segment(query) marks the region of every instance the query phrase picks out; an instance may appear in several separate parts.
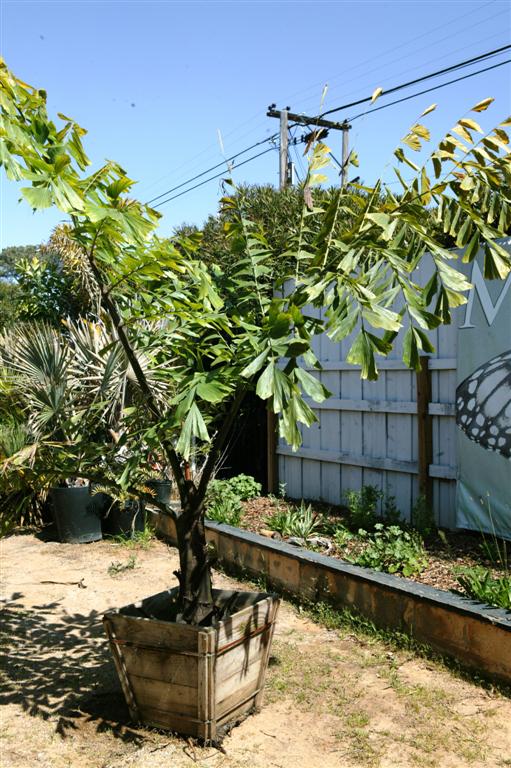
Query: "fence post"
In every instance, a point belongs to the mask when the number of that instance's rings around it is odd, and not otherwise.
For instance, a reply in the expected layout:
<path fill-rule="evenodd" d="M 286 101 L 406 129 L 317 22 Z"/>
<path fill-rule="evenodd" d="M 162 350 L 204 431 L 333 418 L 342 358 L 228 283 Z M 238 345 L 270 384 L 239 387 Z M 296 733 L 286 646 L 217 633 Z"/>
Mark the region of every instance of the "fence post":
<path fill-rule="evenodd" d="M 429 467 L 433 460 L 432 429 L 432 418 L 429 413 L 429 406 L 431 399 L 431 372 L 429 368 L 429 356 L 420 355 L 420 370 L 416 372 L 417 393 L 418 437 L 418 475 L 419 493 L 425 497 L 427 505 L 431 508 L 433 499 L 432 479 L 429 474 Z"/>

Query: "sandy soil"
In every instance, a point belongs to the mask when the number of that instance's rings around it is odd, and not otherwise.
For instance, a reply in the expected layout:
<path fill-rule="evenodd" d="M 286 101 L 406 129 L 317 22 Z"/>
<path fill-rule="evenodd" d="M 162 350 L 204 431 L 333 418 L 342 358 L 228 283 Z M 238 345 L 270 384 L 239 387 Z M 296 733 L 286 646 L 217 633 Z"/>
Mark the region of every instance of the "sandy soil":
<path fill-rule="evenodd" d="M 106 542 L 73 546 L 44 541 L 33 535 L 21 535 L 2 540 L 3 650 L 0 743 L 2 768 L 145 768 L 197 766 L 217 768 L 317 768 L 436 766 L 451 768 L 511 765 L 511 701 L 495 691 L 487 691 L 450 673 L 445 668 L 360 635 L 328 630 L 313 623 L 289 604 L 283 603 L 270 662 L 265 707 L 242 723 L 224 740 L 224 751 L 201 748 L 177 736 L 140 727 L 130 723 L 100 622 L 104 611 L 161 590 L 174 580 L 176 553 L 157 541 L 147 550 L 131 550 Z M 112 577 L 111 563 L 127 564 L 133 554 L 135 567 Z M 223 587 L 237 583 L 219 574 L 215 583 Z"/>

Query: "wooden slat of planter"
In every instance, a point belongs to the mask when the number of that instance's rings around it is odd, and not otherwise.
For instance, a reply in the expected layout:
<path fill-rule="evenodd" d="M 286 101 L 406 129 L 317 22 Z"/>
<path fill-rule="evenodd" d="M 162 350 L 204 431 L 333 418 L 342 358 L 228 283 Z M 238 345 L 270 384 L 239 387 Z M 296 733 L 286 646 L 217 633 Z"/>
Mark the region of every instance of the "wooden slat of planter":
<path fill-rule="evenodd" d="M 141 653 L 136 646 L 122 645 L 122 655 L 126 669 L 129 674 L 135 674 L 140 677 L 197 688 L 198 670 L 198 660 L 192 656 L 183 656 L 170 652 L 165 649 L 154 649 L 144 648 Z"/>
<path fill-rule="evenodd" d="M 177 714 L 162 711 L 152 707 L 145 706 L 140 709 L 140 718 L 144 724 L 158 728 L 184 733 L 200 738 L 203 738 L 201 733 L 203 726 L 202 724 L 190 717 L 182 717 Z"/>
<path fill-rule="evenodd" d="M 221 623 L 218 631 L 217 650 L 220 653 L 225 647 L 243 639 L 247 640 L 252 633 L 264 627 L 269 621 L 271 613 L 271 599 L 267 598 L 259 601 L 254 606 L 250 606 L 236 614 L 234 618 L 227 619 Z"/>
<path fill-rule="evenodd" d="M 216 631 L 207 632 L 203 630 L 199 635 L 198 680 L 197 692 L 198 714 L 198 718 L 201 722 L 199 729 L 199 734 L 201 738 L 206 739 L 216 739 L 215 697 L 215 684 L 214 661 L 213 654 L 216 642 Z"/>
<path fill-rule="evenodd" d="M 167 683 L 130 674 L 129 679 L 139 711 L 148 707 L 180 715 L 189 715 L 198 718 L 197 689 L 187 686 L 171 685 Z"/>
<path fill-rule="evenodd" d="M 250 643 L 243 643 L 218 656 L 216 663 L 216 675 L 219 682 L 229 677 L 235 673 L 239 674 L 255 661 L 260 659 L 267 642 L 267 636 L 264 632 L 251 639 Z"/>
<path fill-rule="evenodd" d="M 225 696 L 221 701 L 217 700 L 216 708 L 217 716 L 217 724 L 223 720 L 229 720 L 232 718 L 226 716 L 230 714 L 232 710 L 245 707 L 248 699 L 251 702 L 248 708 L 254 705 L 256 696 L 258 691 L 257 687 L 258 669 L 257 667 L 254 679 L 249 680 L 249 682 L 242 686 L 233 687 L 229 694 Z"/>
<path fill-rule="evenodd" d="M 230 723 L 234 723 L 241 720 L 251 712 L 256 709 L 256 695 L 251 696 L 241 704 L 233 708 L 229 711 L 227 711 L 222 716 L 217 719 L 217 732 L 223 728 L 221 727 Z"/>
<path fill-rule="evenodd" d="M 103 617 L 103 623 L 110 645 L 114 662 L 121 685 L 130 713 L 131 718 L 136 722 L 140 719 L 140 715 L 133 692 L 130 685 L 125 664 L 119 648 L 115 641 L 114 627 L 108 617 Z"/>
<path fill-rule="evenodd" d="M 216 700 L 218 704 L 220 708 L 223 700 L 238 690 L 247 686 L 253 683 L 253 689 L 257 688 L 257 683 L 259 676 L 261 661 L 261 653 L 259 657 L 250 662 L 248 667 L 243 667 L 241 661 L 238 669 L 231 671 L 227 676 L 220 676 L 217 668 Z"/>
<path fill-rule="evenodd" d="M 163 648 L 173 651 L 198 654 L 198 632 L 196 628 L 185 625 L 171 625 L 167 622 L 150 619 L 138 618 L 112 613 L 107 615 L 115 630 L 115 635 L 123 638 L 123 642 L 131 643 L 135 645 L 139 644 L 145 647 Z"/>
<path fill-rule="evenodd" d="M 269 660 L 270 651 L 276 624 L 276 620 L 281 600 L 274 598 L 271 608 L 270 618 L 271 624 L 266 640 L 266 643 L 261 660 L 259 675 L 257 686 L 258 690 L 256 695 L 255 704 L 256 708 L 261 708 L 264 692 L 264 686 Z"/>

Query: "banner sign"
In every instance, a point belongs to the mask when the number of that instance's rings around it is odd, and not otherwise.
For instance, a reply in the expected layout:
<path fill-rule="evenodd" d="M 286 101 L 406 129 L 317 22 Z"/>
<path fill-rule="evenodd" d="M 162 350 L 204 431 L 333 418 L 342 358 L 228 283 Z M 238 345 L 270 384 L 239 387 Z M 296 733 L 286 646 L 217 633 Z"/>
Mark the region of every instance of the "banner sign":
<path fill-rule="evenodd" d="M 480 253 L 477 258 L 469 267 L 469 278 L 472 285 L 467 304 L 460 308 L 461 323 L 458 329 L 457 360 L 456 420 L 458 428 L 458 469 L 456 522 L 458 527 L 491 533 L 511 539 L 511 275 L 504 281 L 484 279 L 484 254 Z M 511 238 L 500 242 L 511 254 Z"/>

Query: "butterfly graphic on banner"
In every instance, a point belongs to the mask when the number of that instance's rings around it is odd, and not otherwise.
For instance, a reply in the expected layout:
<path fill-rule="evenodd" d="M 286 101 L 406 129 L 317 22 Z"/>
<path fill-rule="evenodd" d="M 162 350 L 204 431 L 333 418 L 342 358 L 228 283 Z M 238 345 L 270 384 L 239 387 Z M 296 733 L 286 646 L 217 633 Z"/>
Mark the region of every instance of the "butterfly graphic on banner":
<path fill-rule="evenodd" d="M 469 439 L 477 443 L 486 449 L 497 452 L 507 458 L 511 458 L 511 349 L 494 357 L 479 367 L 458 386 L 456 392 L 456 422 Z"/>

